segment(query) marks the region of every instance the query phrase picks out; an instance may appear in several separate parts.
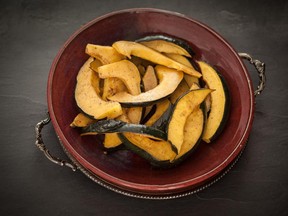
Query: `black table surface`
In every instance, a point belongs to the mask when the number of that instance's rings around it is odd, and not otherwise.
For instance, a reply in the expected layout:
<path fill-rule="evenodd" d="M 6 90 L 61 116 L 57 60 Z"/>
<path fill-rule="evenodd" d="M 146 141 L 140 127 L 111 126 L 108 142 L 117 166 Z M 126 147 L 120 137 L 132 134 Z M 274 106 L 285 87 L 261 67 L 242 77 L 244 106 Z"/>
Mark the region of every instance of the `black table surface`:
<path fill-rule="evenodd" d="M 114 1 L 110 0 L 102 1 L 93 0 L 89 1 L 43 1 L 31 0 L 14 1 L 1 1 L 0 12 L 0 121 L 1 127 L 0 134 L 0 176 L 0 215 L 288 215 L 288 120 L 288 87 L 287 55 L 288 43 L 288 1 L 255 1 L 251 0 L 233 1 L 225 1 L 181 0 L 177 1 L 153 0 L 137 1 L 128 0 Z M 54 164 L 47 160 L 35 145 L 34 125 L 46 116 L 47 107 L 46 94 L 46 87 L 49 70 L 53 60 L 61 46 L 80 26 L 99 16 L 112 11 L 137 7 L 150 7 L 179 12 L 207 24 L 221 35 L 239 52 L 246 52 L 266 63 L 267 84 L 263 93 L 256 98 L 256 107 L 253 126 L 247 146 L 240 159 L 230 172 L 221 180 L 196 194 L 173 200 L 146 200 L 129 197 L 111 191 L 93 182 L 79 171 L 73 172 L 69 169 Z M 53 126 L 49 124 L 43 130 L 43 137 L 50 152 L 61 158 L 67 159 L 54 132 Z M 255 87 L 258 79 L 254 69 L 248 65 Z"/>

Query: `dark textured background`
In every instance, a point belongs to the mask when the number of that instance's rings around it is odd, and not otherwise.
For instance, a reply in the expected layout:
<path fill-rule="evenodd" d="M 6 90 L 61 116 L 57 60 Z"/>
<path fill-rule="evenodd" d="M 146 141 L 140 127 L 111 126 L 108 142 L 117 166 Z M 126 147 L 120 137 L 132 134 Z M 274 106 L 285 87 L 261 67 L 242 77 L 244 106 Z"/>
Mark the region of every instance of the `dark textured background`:
<path fill-rule="evenodd" d="M 152 0 L 138 1 L 127 0 L 115 1 L 108 0 L 104 1 L 66 1 L 60 0 L 42 1 L 30 0 L 16 1 L 1 1 L 0 12 L 0 119 L 0 171 L 0 215 L 288 215 L 287 201 L 288 197 L 288 117 L 287 113 L 288 99 L 287 51 L 288 45 L 288 1 L 270 1 L 218 1 L 188 0 L 178 1 Z M 223 179 L 202 192 L 181 199 L 162 201 L 143 200 L 126 197 L 108 190 L 94 183 L 81 173 L 57 166 L 48 161 L 40 151 L 35 147 L 34 126 L 38 121 L 44 118 L 47 109 L 46 94 L 46 86 L 49 69 L 54 57 L 65 40 L 82 25 L 95 18 L 108 12 L 131 7 L 152 7 L 180 12 L 208 25 L 219 33 L 239 52 L 247 52 L 266 63 L 267 79 L 267 86 L 263 94 L 256 98 L 255 120 L 248 144 L 238 163 Z M 52 153 L 62 158 L 66 158 L 59 144 L 51 124 L 43 129 L 45 142 Z M 257 82 L 257 75 L 250 66 L 253 81 Z"/>

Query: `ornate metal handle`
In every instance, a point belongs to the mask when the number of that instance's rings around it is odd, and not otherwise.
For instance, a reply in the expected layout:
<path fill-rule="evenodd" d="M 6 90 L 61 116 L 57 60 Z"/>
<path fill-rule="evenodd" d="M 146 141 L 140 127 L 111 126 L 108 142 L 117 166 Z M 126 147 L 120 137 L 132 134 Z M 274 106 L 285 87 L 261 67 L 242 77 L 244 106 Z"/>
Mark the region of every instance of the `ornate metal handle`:
<path fill-rule="evenodd" d="M 45 119 L 37 123 L 35 127 L 36 137 L 35 145 L 39 148 L 50 161 L 61 166 L 66 166 L 70 168 L 74 171 L 76 171 L 77 167 L 73 164 L 66 161 L 58 158 L 51 155 L 49 151 L 44 144 L 42 137 L 41 132 L 44 126 L 48 124 L 50 121 L 50 117 L 48 112 L 48 117 Z"/>
<path fill-rule="evenodd" d="M 254 96 L 260 95 L 263 90 L 265 87 L 266 82 L 265 67 L 265 63 L 262 62 L 256 59 L 253 59 L 252 56 L 246 53 L 238 53 L 239 56 L 244 59 L 248 60 L 256 69 L 258 73 L 259 79 L 259 83 L 257 87 L 257 90 L 254 91 Z"/>

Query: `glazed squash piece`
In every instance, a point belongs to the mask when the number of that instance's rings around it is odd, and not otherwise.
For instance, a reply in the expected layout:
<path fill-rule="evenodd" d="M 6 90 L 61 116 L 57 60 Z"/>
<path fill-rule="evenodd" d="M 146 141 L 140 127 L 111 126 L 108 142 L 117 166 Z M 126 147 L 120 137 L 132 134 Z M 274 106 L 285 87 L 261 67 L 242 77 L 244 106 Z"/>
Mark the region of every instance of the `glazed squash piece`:
<path fill-rule="evenodd" d="M 86 47 L 85 52 L 92 57 L 93 57 L 99 60 L 103 65 L 108 64 L 122 60 L 126 58 L 125 56 L 116 51 L 113 47 L 109 46 L 104 46 L 92 44 L 87 44 Z"/>
<path fill-rule="evenodd" d="M 167 54 L 165 55 L 172 59 L 180 63 L 189 67 L 193 68 L 193 66 L 190 61 L 191 60 L 189 60 L 185 57 L 181 55 L 175 54 Z M 194 83 L 198 83 L 199 85 L 199 78 L 198 78 L 194 76 L 188 75 L 190 74 L 184 74 L 184 78 L 189 87 Z"/>
<path fill-rule="evenodd" d="M 140 87 L 140 83 L 141 79 L 140 74 L 136 66 L 131 62 L 127 60 L 124 60 L 120 61 L 98 67 L 98 73 L 100 78 L 107 78 L 114 77 L 118 78 L 123 81 L 126 86 L 128 90 L 131 94 L 136 95 L 140 93 L 141 91 Z"/>
<path fill-rule="evenodd" d="M 215 139 L 219 133 L 223 130 L 225 124 L 228 117 L 229 107 L 229 93 L 226 86 L 224 79 L 220 77 L 216 70 L 205 62 L 199 61 L 198 63 L 200 67 L 203 74 L 203 79 L 208 87 L 215 90 L 210 95 L 211 99 L 210 110 L 204 132 L 203 136 L 203 140 L 208 143 Z"/>
<path fill-rule="evenodd" d="M 74 119 L 72 123 L 69 125 L 72 127 L 85 127 L 94 122 L 95 122 L 95 119 L 92 119 L 85 115 L 86 114 L 80 113 L 74 118 Z"/>
<path fill-rule="evenodd" d="M 191 57 L 191 55 L 183 48 L 174 43 L 163 40 L 150 40 L 152 41 L 147 41 L 139 42 L 142 44 L 148 47 L 158 51 L 158 52 L 165 53 L 175 54 L 182 55 L 189 57 Z"/>
<path fill-rule="evenodd" d="M 170 143 L 164 140 L 155 140 L 148 137 L 144 134 L 124 133 L 123 134 L 119 134 L 120 139 L 121 139 L 126 147 L 131 150 L 135 153 L 149 161 L 152 165 L 161 167 L 170 166 L 170 162 L 174 160 L 176 153 L 172 150 L 171 145 Z"/>
<path fill-rule="evenodd" d="M 141 92 L 140 84 L 141 80 L 140 74 L 136 66 L 131 62 L 127 60 L 124 60 L 105 65 L 98 67 L 98 73 L 101 79 L 102 78 L 117 78 L 121 80 L 125 85 L 131 95 L 139 95 Z M 142 115 L 142 107 L 137 107 L 130 109 L 128 115 L 132 123 L 139 123 L 141 119 Z M 110 99 L 114 95 L 112 95 L 106 98 Z M 120 93 L 116 93 L 116 94 L 120 94 L 121 92 Z"/>
<path fill-rule="evenodd" d="M 164 66 L 157 65 L 155 68 L 159 82 L 159 84 L 154 88 L 146 92 L 144 92 L 138 95 L 132 95 L 126 92 L 121 92 L 109 98 L 111 101 L 115 101 L 119 102 L 124 106 L 145 106 L 150 105 L 154 103 L 159 100 L 163 99 L 173 93 L 183 78 L 183 73 L 174 69 L 168 68 Z"/>
<path fill-rule="evenodd" d="M 137 39 L 135 42 L 147 42 L 152 41 L 161 40 L 172 43 L 186 50 L 189 54 L 191 56 L 195 55 L 195 53 L 190 44 L 186 41 L 182 39 L 174 37 L 171 37 L 167 35 L 155 34 L 157 35 L 149 35 L 142 38 Z"/>
<path fill-rule="evenodd" d="M 183 79 L 175 90 L 170 96 L 170 100 L 173 105 L 176 101 L 177 101 L 180 96 L 189 91 L 189 87 L 184 79 Z"/>
<path fill-rule="evenodd" d="M 147 60 L 155 63 L 161 65 L 174 69 L 179 70 L 196 77 L 201 77 L 201 74 L 193 68 L 189 67 L 186 66 L 156 51 L 139 43 L 135 42 L 127 41 L 118 41 L 112 44 L 113 48 L 123 55 L 128 56 L 126 57 L 131 58 L 131 55 L 133 55 Z"/>
<path fill-rule="evenodd" d="M 77 76 L 77 80 L 75 92 L 75 98 L 77 106 L 81 109 L 81 111 L 92 118 L 96 119 L 100 119 L 108 117 L 110 118 L 114 118 L 122 114 L 122 108 L 119 102 L 105 101 L 100 97 L 99 92 L 100 92 L 99 85 L 99 78 L 96 72 L 90 68 L 90 64 L 94 59 L 90 57 L 84 64 L 79 71 Z"/>
<path fill-rule="evenodd" d="M 203 105 L 201 109 L 199 105 L 192 113 L 188 116 L 184 126 L 184 137 L 180 152 L 177 155 L 175 159 L 174 163 L 178 163 L 181 162 L 189 156 L 196 148 L 201 141 L 202 135 L 204 130 L 205 120 L 205 110 Z"/>
<path fill-rule="evenodd" d="M 171 142 L 177 153 L 180 153 L 184 139 L 184 129 L 186 121 L 189 115 L 204 101 L 208 94 L 209 94 L 213 91 L 209 89 L 198 89 L 196 90 L 191 90 L 189 91 L 184 95 L 180 98 L 176 102 L 174 109 L 168 124 L 167 134 L 168 136 L 168 140 Z"/>
<path fill-rule="evenodd" d="M 119 79 L 114 77 L 112 77 L 104 79 L 103 90 L 102 94 L 101 94 L 103 99 L 107 101 L 107 97 L 109 97 L 113 95 L 118 92 L 124 91 L 128 90 L 127 89 L 123 81 Z M 101 58 L 97 59 L 96 59 L 90 63 L 90 68 L 96 72 L 98 73 L 99 72 L 98 69 L 100 66 L 105 65 L 99 60 Z M 109 53 L 107 54 L 106 55 L 104 51 L 103 53 L 99 53 L 97 57 L 102 56 L 102 58 L 103 59 L 105 59 L 105 61 L 101 60 L 106 63 L 104 64 L 109 64 L 119 60 L 119 58 L 109 59 Z M 102 50 L 101 49 L 97 49 L 98 52 Z M 96 56 L 95 52 L 94 55 L 95 56 Z"/>
<path fill-rule="evenodd" d="M 144 74 L 142 78 L 142 82 L 144 90 L 144 92 L 146 92 L 156 87 L 158 83 L 157 77 L 154 69 L 155 68 L 150 65 L 148 65 Z M 143 114 L 143 118 L 145 118 L 151 111 L 153 107 L 153 105 L 145 107 L 145 113 Z"/>
<path fill-rule="evenodd" d="M 158 119 L 162 117 L 162 116 L 166 111 L 169 107 L 171 103 L 170 102 L 168 99 L 164 99 L 166 100 L 161 101 L 156 104 L 156 110 L 154 114 L 145 122 L 145 125 L 150 126 L 152 126 Z"/>

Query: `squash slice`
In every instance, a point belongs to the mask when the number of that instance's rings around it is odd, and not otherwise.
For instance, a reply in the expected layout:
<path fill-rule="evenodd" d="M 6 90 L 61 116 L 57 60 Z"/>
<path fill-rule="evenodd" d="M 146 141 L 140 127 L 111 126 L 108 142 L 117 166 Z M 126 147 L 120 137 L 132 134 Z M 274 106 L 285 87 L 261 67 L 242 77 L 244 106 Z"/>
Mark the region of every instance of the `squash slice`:
<path fill-rule="evenodd" d="M 80 113 L 74 118 L 74 119 L 72 123 L 69 125 L 72 127 L 85 127 L 92 123 L 96 121 L 95 119 L 92 119 L 85 115 L 86 114 Z"/>
<path fill-rule="evenodd" d="M 84 64 L 79 71 L 77 76 L 77 80 L 75 92 L 75 98 L 77 106 L 87 115 L 95 119 L 100 119 L 108 117 L 110 118 L 114 118 L 122 114 L 122 108 L 119 102 L 106 101 L 102 100 L 99 94 L 100 91 L 99 86 L 99 78 L 96 72 L 90 69 L 90 64 L 94 59 L 90 57 Z"/>
<path fill-rule="evenodd" d="M 157 51 L 162 53 L 166 53 L 182 55 L 189 57 L 191 57 L 191 55 L 183 48 L 174 43 L 163 40 L 150 40 L 152 41 L 147 41 L 139 42 L 142 44 Z"/>
<path fill-rule="evenodd" d="M 189 87 L 184 79 L 180 82 L 180 83 L 176 89 L 170 96 L 170 100 L 172 104 L 176 104 L 175 103 L 182 94 L 183 96 L 183 94 L 188 92 L 189 91 Z"/>
<path fill-rule="evenodd" d="M 154 69 L 155 68 L 150 65 L 148 65 L 146 69 L 145 73 L 142 78 L 142 85 L 143 83 L 144 92 L 146 92 L 156 87 L 158 83 L 158 80 Z M 149 114 L 152 109 L 153 105 L 145 107 L 145 113 L 143 114 L 143 118 L 144 118 Z"/>
<path fill-rule="evenodd" d="M 196 77 L 201 77 L 201 74 L 193 68 L 189 67 L 186 66 L 180 63 L 175 61 L 168 57 L 152 49 L 141 44 L 136 42 L 126 41 L 118 41 L 112 44 L 112 46 L 120 53 L 128 57 L 130 59 L 132 54 L 133 55 L 147 60 L 157 64 L 161 65 L 174 69 L 179 70 Z"/>
<path fill-rule="evenodd" d="M 98 73 L 100 78 L 107 78 L 114 77 L 118 78 L 123 81 L 126 86 L 128 90 L 131 94 L 136 95 L 140 93 L 141 91 L 140 87 L 140 83 L 141 79 L 140 74 L 136 66 L 131 62 L 127 60 L 124 60 L 120 61 L 98 67 Z"/>
<path fill-rule="evenodd" d="M 200 143 L 204 129 L 205 121 L 205 115 L 204 108 L 200 108 L 201 104 L 189 115 L 185 123 L 184 128 L 184 137 L 180 152 L 177 155 L 175 159 L 174 163 L 178 163 L 182 161 L 188 157 L 193 151 L 197 146 Z"/>
<path fill-rule="evenodd" d="M 125 56 L 116 51 L 113 47 L 109 46 L 104 46 L 91 44 L 87 44 L 86 47 L 85 52 L 92 57 L 96 58 L 96 59 L 100 60 L 103 65 L 108 64 L 122 60 L 126 58 Z"/>
<path fill-rule="evenodd" d="M 122 92 L 118 93 L 111 97 L 109 97 L 110 100 L 119 102 L 124 106 L 147 106 L 152 104 L 168 96 L 172 93 L 173 93 L 183 78 L 183 73 L 174 69 L 168 68 L 164 66 L 157 65 L 155 68 L 156 70 L 157 75 L 159 79 L 159 84 L 154 88 L 146 92 L 142 93 L 138 95 L 132 95 L 126 92 Z"/>
<path fill-rule="evenodd" d="M 205 99 L 212 91 L 213 90 L 207 89 L 198 89 L 196 90 L 191 90 L 180 98 L 178 100 L 175 105 L 174 109 L 169 122 L 167 132 L 168 136 L 168 140 L 171 142 L 174 147 L 176 152 L 180 154 L 184 139 L 184 128 L 188 117 Z"/>
<path fill-rule="evenodd" d="M 176 153 L 172 150 L 171 145 L 169 142 L 162 140 L 154 140 L 142 134 L 126 133 L 122 133 L 124 134 L 119 134 L 120 139 L 121 139 L 126 147 L 138 155 L 149 161 L 152 165 L 161 167 L 165 167 L 167 164 L 170 165 L 170 162 L 174 160 Z"/>
<path fill-rule="evenodd" d="M 193 66 L 189 60 L 185 57 L 181 55 L 175 54 L 168 54 L 168 53 L 165 55 L 172 59 L 180 63 L 189 67 L 193 68 Z M 192 84 L 195 83 L 199 84 L 199 79 L 197 77 L 189 75 L 190 74 L 184 74 L 184 78 L 189 87 L 191 87 Z"/>
<path fill-rule="evenodd" d="M 150 126 L 152 126 L 158 119 L 162 117 L 162 116 L 166 111 L 169 107 L 171 103 L 170 102 L 168 99 L 166 99 L 162 101 L 157 103 L 156 106 L 156 110 L 154 114 L 145 122 L 145 125 Z"/>
<path fill-rule="evenodd" d="M 229 103 L 229 94 L 224 79 L 219 75 L 215 69 L 206 63 L 199 61 L 198 63 L 201 69 L 203 75 L 203 79 L 208 87 L 208 88 L 215 89 L 210 95 L 211 99 L 210 110 L 202 139 L 206 142 L 209 143 L 218 136 L 223 129 L 225 125 L 226 121 L 228 117 Z"/>

